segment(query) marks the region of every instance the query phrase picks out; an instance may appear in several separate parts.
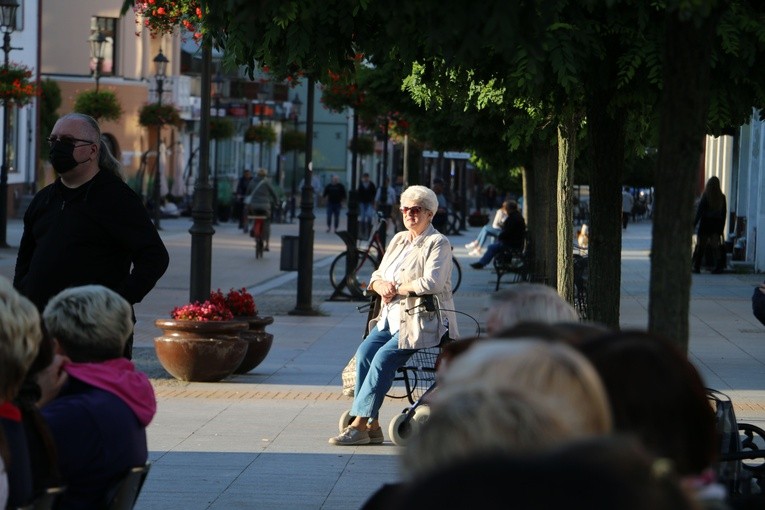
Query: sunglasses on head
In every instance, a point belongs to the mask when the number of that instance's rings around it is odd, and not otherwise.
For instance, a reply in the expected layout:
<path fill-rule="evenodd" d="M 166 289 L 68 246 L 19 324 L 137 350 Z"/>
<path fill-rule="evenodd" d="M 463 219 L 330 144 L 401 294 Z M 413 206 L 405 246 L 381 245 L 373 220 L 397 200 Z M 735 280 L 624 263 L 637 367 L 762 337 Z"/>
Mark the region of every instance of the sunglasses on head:
<path fill-rule="evenodd" d="M 404 206 L 400 208 L 400 210 L 403 214 L 407 214 L 410 212 L 416 214 L 422 213 L 421 212 L 423 207 L 419 206 L 414 206 L 408 207 Z"/>

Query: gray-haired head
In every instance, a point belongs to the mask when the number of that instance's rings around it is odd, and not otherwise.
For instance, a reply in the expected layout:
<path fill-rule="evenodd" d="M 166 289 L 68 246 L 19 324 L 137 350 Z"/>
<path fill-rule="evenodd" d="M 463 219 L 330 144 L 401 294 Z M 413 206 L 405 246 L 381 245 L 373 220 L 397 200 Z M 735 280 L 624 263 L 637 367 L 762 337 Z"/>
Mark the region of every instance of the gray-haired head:
<path fill-rule="evenodd" d="M 432 212 L 435 214 L 438 209 L 438 200 L 436 194 L 430 189 L 421 185 L 414 185 L 409 187 L 401 193 L 400 202 L 403 203 L 419 205 Z"/>
<path fill-rule="evenodd" d="M 555 289 L 546 285 L 534 283 L 520 283 L 491 294 L 489 308 L 486 317 L 487 330 L 491 335 L 524 322 L 540 322 L 549 324 L 578 321 L 579 316 L 575 308 L 561 297 Z"/>
<path fill-rule="evenodd" d="M 66 289 L 59 293 L 48 302 L 43 313 L 44 323 L 50 335 L 57 340 L 64 351 L 74 362 L 97 362 L 121 357 L 125 344 L 133 329 L 131 305 L 117 293 L 101 285 L 87 285 Z"/>

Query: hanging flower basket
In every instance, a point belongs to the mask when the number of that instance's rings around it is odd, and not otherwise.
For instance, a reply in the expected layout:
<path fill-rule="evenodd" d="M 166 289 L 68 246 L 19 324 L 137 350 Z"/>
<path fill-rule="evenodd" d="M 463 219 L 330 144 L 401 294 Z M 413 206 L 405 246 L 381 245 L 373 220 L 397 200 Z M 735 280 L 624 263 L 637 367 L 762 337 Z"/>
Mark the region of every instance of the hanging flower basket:
<path fill-rule="evenodd" d="M 231 138 L 234 133 L 234 128 L 233 124 L 230 120 L 223 118 L 211 118 L 210 123 L 209 137 L 213 140 L 217 140 Z"/>
<path fill-rule="evenodd" d="M 85 114 L 90 116 L 97 120 L 102 120 L 117 121 L 121 116 L 123 111 L 115 93 L 111 91 L 101 91 L 89 90 L 81 93 L 76 96 L 74 107 L 74 112 Z"/>
<path fill-rule="evenodd" d="M 136 0 L 133 7 L 136 17 L 136 25 L 147 28 L 153 37 L 171 34 L 181 26 L 193 34 L 194 39 L 201 39 L 204 13 L 199 0 L 173 0 L 169 1 L 157 0 L 140 1 Z"/>
<path fill-rule="evenodd" d="M 39 93 L 37 86 L 32 80 L 32 71 L 27 67 L 18 63 L 10 62 L 7 67 L 5 66 L 0 67 L 0 100 L 4 102 L 12 102 L 18 105 L 22 105 L 26 104 Z"/>
<path fill-rule="evenodd" d="M 350 145 L 350 149 L 355 152 L 359 155 L 369 155 L 374 152 L 374 148 L 375 142 L 373 138 L 369 136 L 361 136 L 357 139 L 352 139 Z"/>
<path fill-rule="evenodd" d="M 149 103 L 143 106 L 139 112 L 139 124 L 146 127 L 155 126 L 160 126 L 168 124 L 178 126 L 180 126 L 182 122 L 179 111 L 174 105 L 170 104 Z"/>
<path fill-rule="evenodd" d="M 283 152 L 288 152 L 293 151 L 304 152 L 306 144 L 306 137 L 304 132 L 298 131 L 285 131 L 282 136 L 282 148 Z"/>
<path fill-rule="evenodd" d="M 247 129 L 244 136 L 245 142 L 250 143 L 260 143 L 273 144 L 276 139 L 276 132 L 270 125 L 262 124 L 251 126 Z"/>

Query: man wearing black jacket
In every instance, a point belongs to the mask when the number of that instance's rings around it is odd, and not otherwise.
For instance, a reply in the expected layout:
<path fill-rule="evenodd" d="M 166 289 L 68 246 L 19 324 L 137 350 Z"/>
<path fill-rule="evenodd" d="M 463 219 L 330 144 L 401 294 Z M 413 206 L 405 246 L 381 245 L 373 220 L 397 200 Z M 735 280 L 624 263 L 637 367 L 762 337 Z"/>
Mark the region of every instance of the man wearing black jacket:
<path fill-rule="evenodd" d="M 498 242 L 492 243 L 487 249 L 486 253 L 476 262 L 470 265 L 476 269 L 481 269 L 491 262 L 493 258 L 501 249 L 508 248 L 512 250 L 522 250 L 524 245 L 526 226 L 524 219 L 518 208 L 517 202 L 513 201 L 508 201 L 508 217 L 504 222 L 500 233 L 498 236 Z"/>
<path fill-rule="evenodd" d="M 60 178 L 36 194 L 24 216 L 24 229 L 18 253 L 13 285 L 42 311 L 50 298 L 65 288 L 90 284 L 100 284 L 117 292 L 132 305 L 141 301 L 167 269 L 169 262 L 168 253 L 140 199 L 119 175 L 119 164 L 103 142 L 97 121 L 86 115 L 69 113 L 57 121 L 48 139 L 50 160 Z M 127 358 L 132 357 L 132 334 L 124 351 Z"/>

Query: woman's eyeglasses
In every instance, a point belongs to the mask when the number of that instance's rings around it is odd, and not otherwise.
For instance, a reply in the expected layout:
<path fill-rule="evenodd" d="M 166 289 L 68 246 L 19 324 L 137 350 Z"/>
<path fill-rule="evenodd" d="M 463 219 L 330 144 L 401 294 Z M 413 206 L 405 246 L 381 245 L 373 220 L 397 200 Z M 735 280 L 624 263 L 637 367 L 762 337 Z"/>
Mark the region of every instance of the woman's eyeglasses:
<path fill-rule="evenodd" d="M 422 210 L 422 206 L 414 206 L 408 207 L 404 206 L 400 208 L 400 211 L 405 215 L 411 212 L 411 213 L 416 214 L 420 214 Z"/>
<path fill-rule="evenodd" d="M 64 135 L 59 137 L 51 136 L 46 140 L 51 148 L 54 144 L 58 142 L 62 143 L 76 147 L 93 144 L 97 143 L 89 140 L 80 139 Z M 78 146 L 77 142 L 81 142 Z"/>

